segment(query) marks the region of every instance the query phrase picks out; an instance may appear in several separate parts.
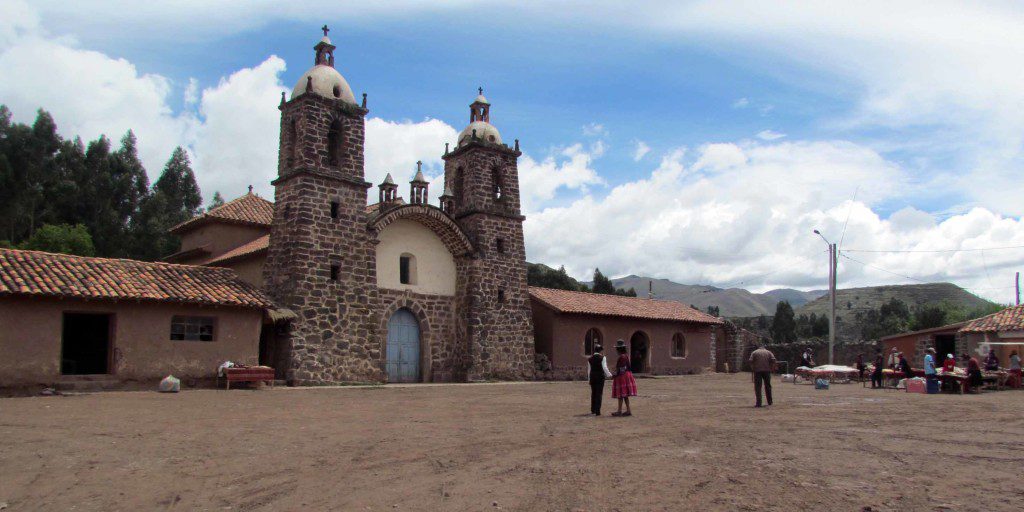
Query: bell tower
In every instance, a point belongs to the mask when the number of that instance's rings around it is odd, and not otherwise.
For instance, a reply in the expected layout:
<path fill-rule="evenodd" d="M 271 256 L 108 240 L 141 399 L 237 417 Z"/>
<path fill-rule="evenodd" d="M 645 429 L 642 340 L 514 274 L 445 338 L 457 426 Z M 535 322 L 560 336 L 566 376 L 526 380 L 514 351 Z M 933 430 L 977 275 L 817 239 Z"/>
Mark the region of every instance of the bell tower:
<path fill-rule="evenodd" d="M 455 220 L 474 243 L 477 253 L 470 263 L 467 284 L 467 341 L 468 377 L 472 379 L 493 378 L 513 379 L 522 378 L 532 373 L 534 357 L 532 317 L 526 279 L 527 272 L 519 191 L 517 160 L 521 154 L 517 140 L 514 148 L 502 143 L 500 133 L 490 122 L 490 104 L 479 89 L 479 94 L 470 106 L 470 124 L 460 133 L 456 149 L 445 154 L 445 193 L 442 199 L 445 211 Z"/>
<path fill-rule="evenodd" d="M 292 382 L 312 384 L 326 382 L 380 380 L 380 368 L 370 362 L 380 350 L 369 306 L 376 300 L 376 289 L 365 284 L 375 282 L 374 250 L 364 223 L 367 190 L 371 185 L 364 180 L 364 120 L 367 113 L 365 93 L 362 104 L 357 104 L 346 80 L 335 68 L 335 49 L 324 26 L 324 37 L 314 46 L 314 65 L 299 78 L 288 99 L 282 92 L 278 176 L 272 183 L 275 187 L 275 205 L 264 275 L 265 287 L 277 304 L 297 314 L 284 340 L 278 340 L 280 359 L 289 361 L 284 377 Z"/>

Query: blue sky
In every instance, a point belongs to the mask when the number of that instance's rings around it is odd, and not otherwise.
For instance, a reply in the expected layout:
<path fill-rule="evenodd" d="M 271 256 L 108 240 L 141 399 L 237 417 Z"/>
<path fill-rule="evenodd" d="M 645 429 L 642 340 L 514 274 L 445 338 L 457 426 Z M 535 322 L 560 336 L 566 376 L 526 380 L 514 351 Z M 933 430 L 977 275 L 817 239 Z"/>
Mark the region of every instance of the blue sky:
<path fill-rule="evenodd" d="M 820 288 L 826 270 L 811 229 L 817 228 L 855 250 L 941 250 L 1024 245 L 1021 167 L 1024 114 L 1022 9 L 1014 3 L 864 2 L 838 9 L 825 3 L 693 2 L 425 2 L 406 0 L 385 3 L 313 2 L 288 7 L 269 2 L 77 2 L 69 6 L 48 1 L 0 3 L 0 67 L 0 98 L 26 123 L 40 105 L 52 111 L 66 134 L 118 136 L 130 127 L 136 131 L 147 168 L 154 178 L 175 144 L 188 148 L 205 194 L 238 195 L 250 183 L 269 197 L 276 155 L 277 99 L 311 63 L 320 25 L 329 24 L 339 67 L 357 95 L 369 93 L 367 178 L 376 181 L 387 171 L 406 181 L 416 160 L 425 160 L 430 178 L 439 180 L 442 146 L 467 124 L 468 103 L 480 85 L 493 104 L 492 119 L 507 142 L 520 138 L 525 155 L 520 162 L 529 257 L 586 278 L 595 266 L 613 275 L 637 273 L 692 283 L 745 286 L 758 292 L 775 287 Z M 843 260 L 842 286 L 950 280 L 997 300 L 1009 301 L 1008 276 L 1021 265 L 1024 250 L 996 249 L 956 253 L 861 253 L 866 266 Z"/>

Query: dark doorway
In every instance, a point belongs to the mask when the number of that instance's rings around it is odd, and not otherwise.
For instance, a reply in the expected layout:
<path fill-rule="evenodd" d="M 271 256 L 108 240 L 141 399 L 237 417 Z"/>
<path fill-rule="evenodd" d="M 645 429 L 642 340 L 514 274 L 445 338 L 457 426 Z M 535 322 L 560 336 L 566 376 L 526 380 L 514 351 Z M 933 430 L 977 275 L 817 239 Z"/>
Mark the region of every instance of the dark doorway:
<path fill-rule="evenodd" d="M 940 366 L 948 354 L 953 354 L 956 358 L 956 344 L 955 335 L 949 334 L 945 335 L 935 335 L 936 362 L 936 366 Z"/>
<path fill-rule="evenodd" d="M 649 348 L 649 341 L 646 335 L 642 332 L 638 331 L 631 336 L 630 343 L 630 355 L 631 369 L 633 373 L 645 373 L 647 370 L 647 359 Z"/>
<path fill-rule="evenodd" d="M 63 313 L 63 324 L 61 360 L 61 370 L 63 375 L 78 375 L 105 374 L 109 373 L 109 364 L 111 328 L 111 314 Z"/>

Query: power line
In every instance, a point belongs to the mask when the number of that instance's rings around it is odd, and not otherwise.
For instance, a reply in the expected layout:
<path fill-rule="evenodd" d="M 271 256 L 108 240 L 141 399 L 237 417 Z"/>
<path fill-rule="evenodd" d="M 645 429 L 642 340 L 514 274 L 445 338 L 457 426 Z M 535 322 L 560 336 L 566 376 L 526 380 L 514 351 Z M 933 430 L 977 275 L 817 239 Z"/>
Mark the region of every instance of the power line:
<path fill-rule="evenodd" d="M 845 238 L 845 234 L 852 211 L 856 201 L 856 198 L 859 192 L 859 185 L 855 190 L 855 192 L 849 208 L 848 210 L 848 214 L 844 223 L 844 226 L 839 243 L 837 246 L 837 251 L 841 248 Z"/>
<path fill-rule="evenodd" d="M 946 253 L 967 252 L 1016 249 L 1024 249 L 1024 245 L 1020 245 L 1016 246 L 1006 246 L 998 247 L 976 248 L 947 249 L 927 250 L 875 250 L 853 249 L 847 249 L 842 252 L 865 253 Z"/>
<path fill-rule="evenodd" d="M 900 277 L 924 283 L 927 283 L 931 281 L 924 280 L 910 276 L 891 271 L 880 267 L 875 266 L 859 260 L 853 258 L 845 254 L 846 253 L 841 253 L 841 257 L 842 256 L 858 264 L 884 272 Z"/>

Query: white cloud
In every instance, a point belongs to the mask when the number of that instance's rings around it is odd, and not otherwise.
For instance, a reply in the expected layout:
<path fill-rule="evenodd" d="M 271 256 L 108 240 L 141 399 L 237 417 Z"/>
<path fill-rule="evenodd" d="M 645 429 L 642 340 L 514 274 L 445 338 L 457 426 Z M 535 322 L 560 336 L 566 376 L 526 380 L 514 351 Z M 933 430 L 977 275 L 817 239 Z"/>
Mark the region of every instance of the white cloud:
<path fill-rule="evenodd" d="M 203 90 L 199 102 L 199 119 L 194 135 L 188 139 L 195 154 L 194 167 L 205 196 L 212 197 L 214 191 L 219 191 L 228 199 L 241 195 L 251 183 L 259 192 L 272 197 L 270 182 L 277 174 L 277 167 L 280 115 L 278 108 L 282 92 L 286 90 L 279 77 L 286 69 L 285 63 L 280 57 L 272 56 L 255 67 L 242 69 L 219 81 L 218 85 Z"/>
<path fill-rule="evenodd" d="M 732 108 L 737 109 L 741 109 L 747 107 L 750 103 L 747 97 L 742 97 L 735 100 L 732 104 Z"/>
<path fill-rule="evenodd" d="M 187 105 L 195 105 L 199 100 L 199 84 L 198 80 L 190 77 L 188 85 L 184 91 L 183 102 Z"/>
<path fill-rule="evenodd" d="M 759 132 L 756 136 L 760 139 L 766 141 L 771 141 L 786 137 L 786 134 L 781 133 L 768 129 Z"/>
<path fill-rule="evenodd" d="M 366 179 L 375 185 L 382 182 L 387 173 L 391 173 L 393 178 L 399 185 L 399 195 L 408 199 L 408 183 L 415 175 L 417 161 L 422 161 L 425 176 L 431 181 L 429 191 L 431 200 L 434 204 L 443 191 L 443 165 L 444 143 L 451 143 L 453 148 L 458 133 L 456 129 L 440 120 L 428 119 L 421 122 L 402 121 L 398 122 L 388 121 L 377 118 L 370 118 L 366 125 L 365 168 Z M 370 199 L 375 202 L 377 197 L 373 191 Z"/>
<path fill-rule="evenodd" d="M 636 147 L 633 156 L 634 161 L 638 162 L 646 156 L 651 150 L 650 146 L 641 140 L 636 140 Z"/>
<path fill-rule="evenodd" d="M 593 160 L 603 155 L 605 146 L 598 140 L 588 148 L 584 148 L 582 144 L 575 144 L 546 157 L 541 161 L 537 161 L 528 155 L 524 155 L 519 162 L 519 172 L 522 208 L 524 212 L 531 212 L 553 198 L 559 190 L 579 190 L 586 191 L 591 186 L 605 184 L 592 167 Z"/>
<path fill-rule="evenodd" d="M 706 144 L 688 159 L 682 149 L 666 156 L 647 178 L 614 186 L 603 198 L 590 193 L 566 206 L 550 207 L 528 215 L 526 224 L 527 246 L 530 260 L 565 266 L 574 275 L 587 278 L 596 266 L 614 275 L 632 273 L 668 278 L 685 283 L 737 284 L 763 290 L 779 286 L 820 287 L 828 271 L 823 242 L 811 232 L 815 228 L 838 241 L 847 215 L 851 216 L 844 240 L 844 248 L 875 249 L 942 248 L 1024 245 L 1024 222 L 978 208 L 938 223 L 927 214 L 908 207 L 884 220 L 872 208 L 898 199 L 906 172 L 868 148 L 844 141 L 812 142 L 798 141 L 780 143 Z M 950 280 L 969 287 L 986 287 L 977 253 L 959 253 L 955 255 L 866 253 L 854 257 L 877 267 L 928 280 Z M 845 260 L 841 264 L 841 286 L 915 282 Z M 1019 252 L 986 253 L 988 269 L 1002 268 L 1019 260 Z M 861 185 L 857 203 L 851 202 L 855 182 Z M 978 291 L 1005 301 L 1005 292 Z"/>
<path fill-rule="evenodd" d="M 604 125 L 599 123 L 590 123 L 582 127 L 582 132 L 585 136 L 594 137 L 600 137 L 607 136 L 608 132 Z"/>

